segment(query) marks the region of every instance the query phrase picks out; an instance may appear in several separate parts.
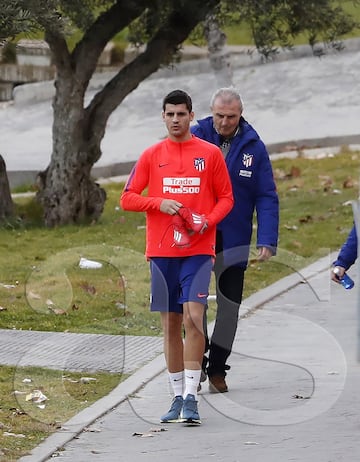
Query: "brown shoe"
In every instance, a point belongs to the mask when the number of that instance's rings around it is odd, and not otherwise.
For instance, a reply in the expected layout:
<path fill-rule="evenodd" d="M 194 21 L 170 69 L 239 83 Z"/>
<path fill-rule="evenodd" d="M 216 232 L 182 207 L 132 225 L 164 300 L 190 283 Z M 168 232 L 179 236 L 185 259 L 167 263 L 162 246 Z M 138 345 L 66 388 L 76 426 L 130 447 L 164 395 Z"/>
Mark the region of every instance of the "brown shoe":
<path fill-rule="evenodd" d="M 220 375 L 213 375 L 215 376 L 209 377 L 209 391 L 212 393 L 224 393 L 228 391 L 228 388 L 225 379 L 225 377 Z"/>

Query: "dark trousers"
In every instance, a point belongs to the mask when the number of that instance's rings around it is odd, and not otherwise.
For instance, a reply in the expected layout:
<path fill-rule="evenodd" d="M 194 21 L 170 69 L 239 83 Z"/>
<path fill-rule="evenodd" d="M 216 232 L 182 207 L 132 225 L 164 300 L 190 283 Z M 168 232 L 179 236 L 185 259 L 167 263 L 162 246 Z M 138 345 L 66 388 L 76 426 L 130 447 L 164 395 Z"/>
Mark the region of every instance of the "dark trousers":
<path fill-rule="evenodd" d="M 210 342 L 207 335 L 206 346 L 209 352 L 208 365 L 207 372 L 210 377 L 214 375 L 220 375 L 225 376 L 229 367 L 226 362 L 231 353 L 238 323 L 239 310 L 242 299 L 245 269 L 237 266 L 231 266 L 225 267 L 222 257 L 222 241 L 221 236 L 218 232 L 216 249 L 217 255 L 215 264 L 216 294 L 217 310 L 213 333 Z M 208 321 L 204 319 L 204 325 Z"/>

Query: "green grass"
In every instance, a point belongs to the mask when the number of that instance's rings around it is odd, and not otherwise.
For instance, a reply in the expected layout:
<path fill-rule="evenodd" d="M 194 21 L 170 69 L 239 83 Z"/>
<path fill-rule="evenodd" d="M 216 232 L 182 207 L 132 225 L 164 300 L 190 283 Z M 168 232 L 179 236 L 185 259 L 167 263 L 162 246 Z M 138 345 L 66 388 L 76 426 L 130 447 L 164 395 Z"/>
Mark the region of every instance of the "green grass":
<path fill-rule="evenodd" d="M 89 226 L 65 226 L 46 230 L 39 222 L 39 210 L 32 198 L 27 197 L 15 200 L 19 216 L 15 220 L 0 227 L 0 328 L 66 332 L 142 335 L 161 335 L 159 315 L 149 313 L 149 268 L 144 256 L 145 218 L 143 214 L 123 212 L 117 204 L 124 184 L 115 183 L 105 185 L 108 197 L 104 213 L 99 223 Z M 278 255 L 265 263 L 251 262 L 247 271 L 244 298 L 295 271 L 299 271 L 317 259 L 339 249 L 351 227 L 353 218 L 351 202 L 358 198 L 358 176 L 360 164 L 360 152 L 349 152 L 346 148 L 338 155 L 320 159 L 306 159 L 300 153 L 296 159 L 281 159 L 272 161 L 280 200 L 280 234 Z M 26 435 L 20 438 L 0 435 L 0 448 L 6 448 L 2 462 L 15 460 L 36 445 L 72 415 L 109 392 L 123 377 L 106 374 L 96 374 L 97 381 L 86 385 L 78 383 L 79 375 L 71 373 L 71 382 L 62 376 L 64 372 L 0 367 L 0 419 L 6 432 Z M 45 419 L 43 411 L 24 401 L 24 395 L 14 396 L 13 391 L 27 391 L 22 379 L 29 376 L 45 394 L 50 396 Z M 101 262 L 103 268 L 94 270 L 78 268 L 81 256 Z M 209 308 L 209 320 L 214 319 L 215 307 L 212 301 Z M 256 257 L 256 249 L 252 247 L 251 258 Z"/>
<path fill-rule="evenodd" d="M 117 205 L 123 185 L 114 183 L 106 186 L 108 197 L 104 213 L 99 223 L 89 226 L 68 226 L 46 229 L 37 222 L 39 211 L 32 198 L 16 199 L 16 206 L 22 217 L 5 224 L 0 231 L 0 328 L 96 333 L 142 335 L 160 335 L 161 331 L 158 315 L 149 313 L 149 268 L 144 256 L 145 236 L 145 218 L 143 214 L 124 212 Z M 300 155 L 295 159 L 280 159 L 272 162 L 281 204 L 279 249 L 278 256 L 265 264 L 254 263 L 249 266 L 245 297 L 295 268 L 299 269 L 327 252 L 337 249 L 345 238 L 352 224 L 352 206 L 344 204 L 357 198 L 358 181 L 357 174 L 360 164 L 359 153 L 344 151 L 340 154 L 322 159 L 306 159 Z M 81 257 L 102 262 L 102 268 L 95 270 L 80 269 L 79 262 Z M 256 249 L 252 248 L 252 257 L 256 256 Z M 286 264 L 281 263 L 286 253 Z"/>
<path fill-rule="evenodd" d="M 0 440 L 0 462 L 7 462 L 16 461 L 57 429 L 74 415 L 90 405 L 111 391 L 120 382 L 126 378 L 120 374 L 113 374 L 97 373 L 89 375 L 77 373 L 52 370 L 47 370 L 40 368 L 17 368 L 1 366 L 0 379 L 0 391 L 1 395 L 0 414 L 1 429 Z M 29 399 L 35 396 L 36 391 L 40 391 L 46 400 L 38 403 Z M 83 383 L 86 378 L 94 380 Z"/>

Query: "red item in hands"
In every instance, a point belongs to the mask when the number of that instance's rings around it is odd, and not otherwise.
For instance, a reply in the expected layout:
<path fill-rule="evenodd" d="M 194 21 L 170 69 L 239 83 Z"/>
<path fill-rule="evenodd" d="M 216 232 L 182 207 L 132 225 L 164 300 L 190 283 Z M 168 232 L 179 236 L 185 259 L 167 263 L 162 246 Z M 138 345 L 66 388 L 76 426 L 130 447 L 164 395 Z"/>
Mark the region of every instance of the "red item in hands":
<path fill-rule="evenodd" d="M 173 225 L 173 246 L 181 247 L 185 247 L 190 245 L 190 237 L 184 221 L 181 217 L 180 215 L 175 215 L 174 214 L 172 223 Z"/>
<path fill-rule="evenodd" d="M 198 233 L 202 233 L 207 227 L 207 221 L 205 215 L 203 215 L 193 211 L 189 208 L 185 207 L 181 207 L 178 212 L 180 216 L 185 222 L 188 229 L 194 232 Z"/>

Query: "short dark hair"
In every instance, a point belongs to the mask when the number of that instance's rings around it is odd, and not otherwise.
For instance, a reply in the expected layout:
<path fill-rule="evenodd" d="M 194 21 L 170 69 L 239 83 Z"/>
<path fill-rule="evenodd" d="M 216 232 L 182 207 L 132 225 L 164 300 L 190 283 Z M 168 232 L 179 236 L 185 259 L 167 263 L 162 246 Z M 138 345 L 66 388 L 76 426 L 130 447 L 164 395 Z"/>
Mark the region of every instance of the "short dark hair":
<path fill-rule="evenodd" d="M 185 104 L 189 112 L 192 112 L 192 102 L 191 98 L 185 91 L 181 90 L 175 90 L 166 95 L 163 101 L 163 111 L 165 111 L 166 104 L 172 104 L 176 105 L 181 104 Z"/>

